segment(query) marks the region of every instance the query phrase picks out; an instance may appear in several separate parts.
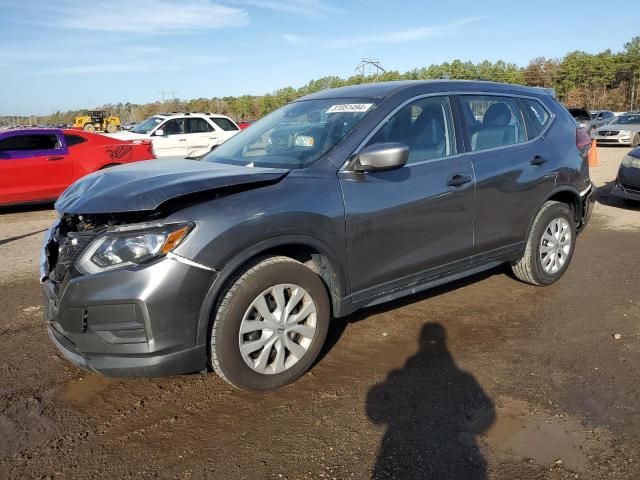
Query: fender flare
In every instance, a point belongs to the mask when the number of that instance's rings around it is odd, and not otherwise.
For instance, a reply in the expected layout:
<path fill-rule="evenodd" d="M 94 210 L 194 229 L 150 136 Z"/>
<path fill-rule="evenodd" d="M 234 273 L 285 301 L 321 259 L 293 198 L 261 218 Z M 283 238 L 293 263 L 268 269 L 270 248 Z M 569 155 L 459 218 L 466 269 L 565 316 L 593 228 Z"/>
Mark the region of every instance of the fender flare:
<path fill-rule="evenodd" d="M 525 240 L 525 245 L 528 240 L 535 219 L 542 206 L 554 196 L 560 193 L 568 193 L 575 197 L 574 205 L 576 206 L 575 217 L 576 223 L 583 217 L 584 213 L 580 194 L 577 189 L 568 185 L 564 185 L 555 188 L 547 194 L 537 207 L 534 214 L 531 218 L 527 230 Z"/>
<path fill-rule="evenodd" d="M 328 260 L 335 277 L 333 285 L 327 285 L 331 301 L 334 308 L 337 302 L 347 294 L 347 278 L 339 258 L 327 244 L 313 236 L 297 235 L 286 235 L 269 238 L 241 251 L 237 254 L 228 259 L 209 287 L 201 304 L 198 316 L 198 322 L 196 328 L 196 345 L 206 345 L 211 315 L 221 294 L 231 278 L 235 275 L 242 266 L 263 253 L 275 248 L 290 245 L 299 245 L 315 249 Z"/>

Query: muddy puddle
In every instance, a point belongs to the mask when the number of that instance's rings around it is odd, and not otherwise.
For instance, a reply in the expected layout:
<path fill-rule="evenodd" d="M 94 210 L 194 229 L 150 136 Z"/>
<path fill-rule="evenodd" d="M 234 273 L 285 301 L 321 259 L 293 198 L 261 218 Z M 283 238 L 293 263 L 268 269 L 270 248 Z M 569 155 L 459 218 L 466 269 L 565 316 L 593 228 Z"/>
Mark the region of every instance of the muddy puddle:
<path fill-rule="evenodd" d="M 119 381 L 96 374 L 91 373 L 63 387 L 58 393 L 57 397 L 62 400 L 70 403 L 80 405 L 90 403 L 100 397 L 102 393 L 119 383 Z"/>
<path fill-rule="evenodd" d="M 485 439 L 493 450 L 503 455 L 533 460 L 536 464 L 548 466 L 562 464 L 575 472 L 585 472 L 587 465 L 587 454 L 586 450 L 587 436 L 585 429 L 578 421 L 570 417 L 560 417 L 538 413 L 534 414 L 528 414 L 525 405 L 518 402 L 511 402 L 503 408 L 499 408 L 497 418 L 485 435 Z"/>

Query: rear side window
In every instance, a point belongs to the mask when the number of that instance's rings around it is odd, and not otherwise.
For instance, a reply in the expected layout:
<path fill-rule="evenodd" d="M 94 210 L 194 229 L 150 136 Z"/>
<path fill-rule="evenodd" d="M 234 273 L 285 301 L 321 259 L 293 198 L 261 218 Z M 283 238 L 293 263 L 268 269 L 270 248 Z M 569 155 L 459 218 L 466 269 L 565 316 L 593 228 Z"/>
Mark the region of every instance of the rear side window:
<path fill-rule="evenodd" d="M 57 149 L 61 148 L 59 140 L 56 135 L 46 134 L 29 134 L 27 135 L 18 135 L 10 137 L 0 141 L 0 151 L 32 151 Z"/>
<path fill-rule="evenodd" d="M 462 104 L 464 116 L 467 124 L 471 141 L 471 151 L 476 151 L 502 147 L 527 141 L 527 137 L 522 113 L 518 107 L 514 98 L 497 96 L 478 96 L 464 95 L 460 97 Z"/>
<path fill-rule="evenodd" d="M 213 130 L 213 128 L 207 121 L 202 118 L 187 118 L 187 124 L 188 128 L 187 133 L 204 133 L 209 132 Z"/>
<path fill-rule="evenodd" d="M 387 120 L 369 141 L 367 145 L 384 142 L 397 142 L 407 145 L 410 149 L 408 163 L 414 163 L 426 160 L 445 157 L 456 153 L 451 110 L 448 97 L 427 97 L 413 102 L 403 107 Z"/>
<path fill-rule="evenodd" d="M 232 122 L 228 119 L 227 118 L 209 117 L 215 124 L 223 130 L 226 131 L 232 131 L 239 130 L 239 127 L 238 127 Z"/>
<path fill-rule="evenodd" d="M 526 112 L 528 132 L 528 138 L 531 139 L 540 135 L 550 120 L 550 114 L 540 102 L 534 99 L 522 98 L 522 101 Z"/>
<path fill-rule="evenodd" d="M 71 147 L 85 142 L 87 141 L 86 139 L 78 135 L 68 134 L 64 135 L 67 146 L 67 147 Z"/>

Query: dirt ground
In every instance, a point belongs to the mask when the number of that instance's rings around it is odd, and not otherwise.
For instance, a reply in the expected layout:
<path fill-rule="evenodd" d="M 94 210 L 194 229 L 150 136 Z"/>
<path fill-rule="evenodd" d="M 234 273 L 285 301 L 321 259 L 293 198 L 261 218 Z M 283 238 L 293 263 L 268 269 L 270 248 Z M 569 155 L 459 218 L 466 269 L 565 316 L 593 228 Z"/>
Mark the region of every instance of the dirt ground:
<path fill-rule="evenodd" d="M 0 478 L 65 478 L 358 479 L 362 478 L 547 479 L 605 479 L 640 478 L 640 210 L 628 208 L 605 193 L 627 148 L 599 148 L 601 166 L 591 171 L 599 190 L 593 222 L 579 239 L 572 266 L 560 282 L 543 289 L 517 282 L 502 268 L 398 302 L 360 312 L 333 324 L 325 352 L 314 368 L 293 385 L 264 395 L 238 392 L 212 374 L 136 380 L 107 379 L 78 369 L 60 357 L 48 339 L 42 317 L 37 271 L 40 240 L 55 215 L 50 206 L 0 212 Z"/>

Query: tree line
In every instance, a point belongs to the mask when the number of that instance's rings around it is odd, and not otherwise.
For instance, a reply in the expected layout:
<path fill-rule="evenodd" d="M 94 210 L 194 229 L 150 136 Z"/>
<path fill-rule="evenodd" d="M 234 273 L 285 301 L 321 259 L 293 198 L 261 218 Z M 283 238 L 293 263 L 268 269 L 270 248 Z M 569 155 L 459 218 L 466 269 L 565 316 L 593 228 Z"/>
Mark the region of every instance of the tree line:
<path fill-rule="evenodd" d="M 345 78 L 330 76 L 311 81 L 301 88 L 285 87 L 263 96 L 250 96 L 202 98 L 187 100 L 175 99 L 144 104 L 122 103 L 105 105 L 101 108 L 119 116 L 123 122 L 140 121 L 152 115 L 163 112 L 209 112 L 227 115 L 238 121 L 257 119 L 299 97 L 325 89 L 376 81 L 441 79 L 467 79 L 485 80 L 550 88 L 554 89 L 558 98 L 569 107 L 586 107 L 590 109 L 608 109 L 616 111 L 627 111 L 640 109 L 640 35 L 625 43 L 622 51 L 617 53 L 607 50 L 594 54 L 578 51 L 570 52 L 561 59 L 535 58 L 525 68 L 503 61 L 474 63 L 457 60 L 415 69 L 404 72 L 388 71 L 376 75 L 362 76 L 356 75 Z M 84 111 L 59 111 L 49 116 L 39 118 L 38 123 L 54 124 L 59 123 L 72 123 L 75 117 Z"/>

